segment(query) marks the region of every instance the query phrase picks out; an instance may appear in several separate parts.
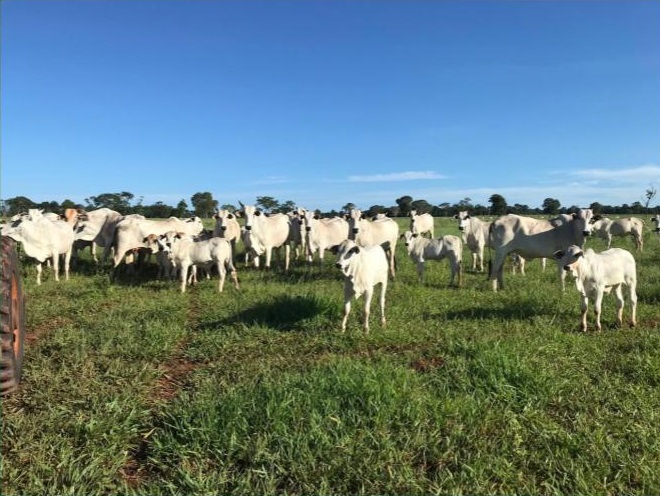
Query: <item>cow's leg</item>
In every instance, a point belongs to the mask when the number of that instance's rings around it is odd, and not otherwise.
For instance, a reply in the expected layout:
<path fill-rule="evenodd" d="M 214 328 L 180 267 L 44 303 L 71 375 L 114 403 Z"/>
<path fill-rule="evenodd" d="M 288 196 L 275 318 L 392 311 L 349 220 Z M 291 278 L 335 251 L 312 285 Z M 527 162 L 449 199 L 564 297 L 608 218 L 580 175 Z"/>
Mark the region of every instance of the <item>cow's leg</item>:
<path fill-rule="evenodd" d="M 609 232 L 607 235 L 607 249 L 609 249 L 611 248 L 612 236 Z"/>
<path fill-rule="evenodd" d="M 389 251 L 389 259 L 390 271 L 391 279 L 394 280 L 395 278 L 395 252 L 392 246 L 390 246 Z"/>
<path fill-rule="evenodd" d="M 587 295 L 583 294 L 581 296 L 581 328 L 583 332 L 587 332 L 587 323 L 588 303 L 588 299 Z"/>
<path fill-rule="evenodd" d="M 344 301 L 344 311 L 341 326 L 342 332 L 346 332 L 346 326 L 349 314 L 350 315 L 352 294 L 349 290 L 345 290 Z"/>
<path fill-rule="evenodd" d="M 526 260 L 524 257 L 520 256 L 518 257 L 520 268 L 520 272 L 522 276 L 525 276 L 525 270 Z"/>
<path fill-rule="evenodd" d="M 381 325 L 383 328 L 386 326 L 385 307 L 385 301 L 387 286 L 387 281 L 385 278 L 381 284 L 381 289 L 379 303 L 380 303 L 381 317 Z"/>
<path fill-rule="evenodd" d="M 561 264 L 557 263 L 557 267 L 558 267 L 560 281 L 561 283 L 562 291 L 565 291 L 565 282 L 567 271 L 562 268 Z"/>
<path fill-rule="evenodd" d="M 425 265 L 424 263 L 420 261 L 421 262 L 417 262 L 416 267 L 417 267 L 418 279 L 420 283 L 423 283 L 424 277 L 424 273 Z"/>
<path fill-rule="evenodd" d="M 185 293 L 186 289 L 186 282 L 188 275 L 189 264 L 182 263 L 180 269 L 180 275 L 181 285 L 180 287 L 181 293 Z"/>
<path fill-rule="evenodd" d="M 285 254 L 285 272 L 289 270 L 290 254 L 291 249 L 289 244 L 287 242 L 284 246 Z M 297 259 L 297 254 L 296 257 Z"/>
<path fill-rule="evenodd" d="M 630 293 L 631 315 L 631 320 L 630 322 L 631 326 L 635 326 L 637 322 L 636 319 L 637 301 L 636 286 L 636 282 L 632 282 L 630 285 Z"/>
<path fill-rule="evenodd" d="M 219 280 L 218 291 L 222 293 L 224 285 L 225 281 L 226 273 L 225 265 L 222 261 L 218 261 L 216 265 L 217 269 L 219 273 Z"/>
<path fill-rule="evenodd" d="M 365 301 L 364 310 L 364 320 L 363 325 L 364 333 L 367 334 L 369 333 L 369 322 L 371 301 L 373 296 L 374 287 L 372 286 L 365 291 L 364 296 Z"/>
<path fill-rule="evenodd" d="M 541 258 L 541 263 L 542 271 L 545 271 L 546 267 L 547 258 Z"/>
<path fill-rule="evenodd" d="M 270 247 L 266 247 L 265 254 L 265 267 L 266 269 L 270 269 L 272 257 L 272 247 L 268 246 Z"/>
<path fill-rule="evenodd" d="M 623 285 L 619 284 L 614 288 L 614 292 L 616 300 L 617 326 L 622 327 L 623 323 L 623 309 L 625 304 L 623 295 L 622 286 Z"/>
<path fill-rule="evenodd" d="M 476 252 L 472 252 L 472 271 L 475 272 L 477 271 L 477 259 L 478 257 Z"/>
<path fill-rule="evenodd" d="M 226 264 L 226 269 L 229 273 L 232 280 L 234 284 L 235 289 L 240 289 L 239 283 L 237 277 L 237 273 L 234 265 L 230 259 Z"/>
<path fill-rule="evenodd" d="M 503 252 L 495 252 L 495 257 L 492 263 L 491 268 L 490 278 L 492 285 L 493 291 L 497 291 L 499 285 L 499 289 L 504 289 L 503 280 L 503 267 L 505 258 L 507 254 Z"/>
<path fill-rule="evenodd" d="M 484 269 L 484 247 L 482 246 L 478 248 L 478 261 L 477 259 L 478 265 L 478 271 L 483 273 Z"/>
<path fill-rule="evenodd" d="M 64 264 L 65 280 L 69 280 L 70 264 L 70 262 L 72 254 L 72 248 L 70 248 L 64 255 Z"/>
<path fill-rule="evenodd" d="M 52 257 L 52 264 L 56 282 L 57 281 L 59 281 L 59 266 L 60 258 L 59 254 L 54 254 Z"/>
<path fill-rule="evenodd" d="M 36 266 L 37 276 L 37 285 L 41 285 L 42 264 L 41 262 L 40 262 L 38 262 Z"/>
<path fill-rule="evenodd" d="M 594 308 L 595 315 L 596 321 L 596 327 L 598 332 L 602 332 L 602 327 L 600 317 L 601 319 L 602 302 L 604 294 L 602 290 L 598 290 L 595 295 Z"/>
<path fill-rule="evenodd" d="M 90 249 L 92 257 L 95 263 L 98 263 L 97 250 L 97 246 L 96 242 L 93 241 Z"/>

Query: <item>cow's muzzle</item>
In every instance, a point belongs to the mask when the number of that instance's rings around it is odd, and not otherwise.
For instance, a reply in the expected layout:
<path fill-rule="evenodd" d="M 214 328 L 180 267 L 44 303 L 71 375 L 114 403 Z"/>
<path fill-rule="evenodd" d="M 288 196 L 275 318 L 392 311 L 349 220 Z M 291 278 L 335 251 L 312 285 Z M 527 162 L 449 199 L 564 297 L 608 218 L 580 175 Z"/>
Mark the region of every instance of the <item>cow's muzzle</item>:
<path fill-rule="evenodd" d="M 562 268 L 566 271 L 570 271 L 570 266 L 568 265 L 566 265 Z"/>
<path fill-rule="evenodd" d="M 459 231 L 463 231 L 465 230 L 464 226 L 460 226 L 458 227 Z"/>
<path fill-rule="evenodd" d="M 252 229 L 252 226 L 245 226 L 245 228 L 248 232 L 249 231 Z"/>
<path fill-rule="evenodd" d="M 353 228 L 352 230 L 353 234 L 358 234 L 359 230 L 358 228 Z"/>
<path fill-rule="evenodd" d="M 305 226 L 305 230 L 308 232 L 312 231 L 311 230 L 311 227 L 307 226 L 306 228 Z"/>
<path fill-rule="evenodd" d="M 591 232 L 589 231 L 583 231 L 583 235 L 586 236 L 590 236 Z"/>
<path fill-rule="evenodd" d="M 227 229 L 227 226 L 221 226 L 221 230 L 224 231 L 228 230 Z"/>
<path fill-rule="evenodd" d="M 336 264 L 335 262 L 335 267 L 339 269 L 343 268 L 342 267 L 341 263 L 337 262 Z"/>

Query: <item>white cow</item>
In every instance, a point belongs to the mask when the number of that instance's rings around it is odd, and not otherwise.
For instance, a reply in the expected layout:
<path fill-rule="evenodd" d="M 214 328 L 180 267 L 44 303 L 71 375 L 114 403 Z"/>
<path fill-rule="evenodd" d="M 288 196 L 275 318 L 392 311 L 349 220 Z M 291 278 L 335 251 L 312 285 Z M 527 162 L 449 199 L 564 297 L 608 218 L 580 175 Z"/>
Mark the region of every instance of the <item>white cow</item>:
<path fill-rule="evenodd" d="M 650 220 L 653 221 L 651 222 L 656 224 L 655 231 L 659 236 L 660 234 L 660 214 L 657 214 Z"/>
<path fill-rule="evenodd" d="M 635 242 L 635 246 L 637 250 L 643 250 L 643 226 L 644 224 L 642 220 L 634 217 L 612 220 L 606 217 L 595 216 L 592 225 L 593 234 L 597 235 L 608 242 L 608 249 L 611 248 L 612 236 L 622 236 L 631 235 Z"/>
<path fill-rule="evenodd" d="M 37 209 L 31 209 L 28 213 L 14 220 L 11 224 L 4 227 L 2 233 L 21 243 L 26 255 L 37 260 L 37 285 L 41 284 L 42 263 L 49 259 L 51 259 L 56 281 L 59 281 L 59 266 L 60 256 L 64 255 L 64 265 L 65 279 L 69 280 L 70 261 L 74 239 L 74 233 L 72 224 L 60 219 L 58 215 L 55 221 L 51 216 L 44 215 L 42 211 Z"/>
<path fill-rule="evenodd" d="M 434 237 L 434 219 L 432 215 L 428 213 L 418 214 L 416 210 L 411 210 L 409 214 L 410 220 L 410 230 L 412 234 L 417 234 L 422 235 L 428 233 L 430 238 L 433 239 Z"/>
<path fill-rule="evenodd" d="M 174 264 L 169 251 L 166 247 L 171 247 L 172 241 L 174 237 L 177 233 L 170 231 L 161 235 L 151 234 L 144 239 L 147 248 L 156 256 L 156 260 L 159 268 L 157 278 L 172 279 L 176 278 L 177 270 L 176 266 Z"/>
<path fill-rule="evenodd" d="M 457 287 L 461 287 L 462 269 L 462 256 L 463 244 L 459 237 L 451 235 L 447 235 L 437 239 L 427 239 L 418 234 L 414 234 L 410 231 L 405 231 L 402 236 L 409 255 L 412 261 L 416 264 L 419 280 L 422 283 L 423 279 L 426 260 L 435 260 L 439 261 L 445 258 L 449 260 L 451 271 L 450 285 L 453 285 L 457 278 Z"/>
<path fill-rule="evenodd" d="M 399 236 L 399 226 L 392 218 L 384 218 L 373 221 L 367 220 L 365 215 L 358 209 L 351 209 L 348 215 L 348 238 L 354 241 L 361 246 L 381 245 L 385 250 L 389 260 L 390 274 L 393 280 L 395 276 L 395 253 L 397 240 Z"/>
<path fill-rule="evenodd" d="M 124 218 L 120 213 L 108 208 L 100 208 L 89 212 L 81 211 L 77 211 L 75 215 L 76 221 L 75 232 L 74 257 L 76 257 L 76 247 L 79 242 L 83 242 L 83 246 L 88 243 L 91 244 L 91 253 L 94 261 L 98 262 L 96 251 L 96 247 L 100 246 L 104 248 L 102 259 L 104 263 L 107 261 L 113 243 L 116 225 Z"/>
<path fill-rule="evenodd" d="M 236 244 L 241 235 L 241 227 L 235 214 L 225 209 L 219 209 L 214 216 L 216 220 L 213 234 L 214 236 L 224 238 L 230 241 L 234 255 L 236 252 Z"/>
<path fill-rule="evenodd" d="M 629 286 L 631 310 L 631 326 L 636 325 L 636 311 L 637 301 L 636 288 L 637 280 L 635 259 L 631 253 L 624 249 L 614 248 L 598 253 L 590 249 L 583 251 L 579 246 L 573 245 L 564 250 L 556 251 L 555 256 L 560 266 L 575 277 L 576 286 L 581 295 L 581 323 L 582 331 L 587 332 L 587 312 L 589 299 L 593 299 L 596 319 L 596 329 L 601 332 L 600 316 L 603 296 L 614 289 L 617 302 L 617 325 L 622 326 L 624 299 L 621 285 Z"/>
<path fill-rule="evenodd" d="M 310 263 L 313 259 L 314 253 L 318 250 L 320 263 L 323 263 L 325 250 L 329 250 L 334 246 L 336 246 L 348 238 L 348 222 L 341 217 L 323 218 L 311 211 L 307 211 L 303 219 L 307 252 L 306 257 Z"/>
<path fill-rule="evenodd" d="M 506 256 L 510 253 L 518 253 L 526 259 L 541 258 L 553 256 L 556 251 L 563 250 L 568 246 L 573 245 L 582 246 L 591 229 L 590 222 L 593 214 L 591 209 L 582 209 L 576 213 L 569 215 L 563 215 L 550 220 L 537 219 L 510 214 L 501 217 L 492 222 L 490 232 L 490 241 L 495 252 L 490 274 L 493 290 L 497 292 L 498 286 L 503 289 L 503 267 Z M 560 277 L 563 290 L 565 287 L 565 272 L 559 267 Z"/>
<path fill-rule="evenodd" d="M 250 205 L 246 206 L 239 202 L 245 216 L 245 222 L 244 226 L 245 230 L 249 232 L 249 241 L 251 245 L 251 250 L 256 257 L 265 254 L 265 266 L 268 270 L 271 264 L 272 250 L 283 246 L 285 250 L 285 271 L 288 271 L 289 266 L 290 250 L 289 240 L 290 230 L 290 221 L 287 215 L 279 213 L 268 216 L 254 206 Z M 258 260 L 255 258 L 255 266 L 259 265 Z"/>
<path fill-rule="evenodd" d="M 369 334 L 369 319 L 371 302 L 375 285 L 381 284 L 380 300 L 381 318 L 381 326 L 386 326 L 385 307 L 385 298 L 388 281 L 388 261 L 383 247 L 379 245 L 367 246 L 360 246 L 351 240 L 346 240 L 332 250 L 338 255 L 336 265 L 344 276 L 344 310 L 341 327 L 345 333 L 347 321 L 351 308 L 351 298 L 357 299 L 364 294 L 365 301 L 363 326 L 365 334 Z"/>
<path fill-rule="evenodd" d="M 173 265 L 177 268 L 181 282 L 181 292 L 185 293 L 188 273 L 188 269 L 192 268 L 191 279 L 195 281 L 197 268 L 209 268 L 214 265 L 217 269 L 219 274 L 218 291 L 222 293 L 227 272 L 228 271 L 236 289 L 240 289 L 233 261 L 233 256 L 230 242 L 226 238 L 213 237 L 209 239 L 198 241 L 194 240 L 192 236 L 182 233 L 177 233 L 171 236 L 172 233 L 165 233 L 157 238 L 160 250 L 168 253 Z"/>
<path fill-rule="evenodd" d="M 491 223 L 483 221 L 476 217 L 472 216 L 466 211 L 460 211 L 454 217 L 458 222 L 458 228 L 463 234 L 463 239 L 472 254 L 472 270 L 475 271 L 483 272 L 483 261 L 484 249 L 491 246 L 489 238 L 489 230 Z"/>
<path fill-rule="evenodd" d="M 200 217 L 193 217 L 185 219 L 181 219 L 174 217 L 163 220 L 151 220 L 141 217 L 127 216 L 116 225 L 114 243 L 114 268 L 118 266 L 127 252 L 147 247 L 145 240 L 150 234 L 154 234 L 159 235 L 169 231 L 179 232 L 191 235 L 196 235 L 203 231 L 203 225 Z M 132 264 L 132 260 L 127 257 L 126 264 Z"/>

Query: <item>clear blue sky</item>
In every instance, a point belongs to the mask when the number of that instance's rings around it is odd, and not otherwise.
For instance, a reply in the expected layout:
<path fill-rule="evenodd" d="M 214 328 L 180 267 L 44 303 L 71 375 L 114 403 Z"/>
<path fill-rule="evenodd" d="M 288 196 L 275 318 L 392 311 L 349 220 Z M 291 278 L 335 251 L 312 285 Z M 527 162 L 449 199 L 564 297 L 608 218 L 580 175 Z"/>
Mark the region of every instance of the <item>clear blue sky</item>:
<path fill-rule="evenodd" d="M 254 203 L 257 196 L 270 196 L 308 208 L 338 209 L 350 201 L 363 209 L 376 204 L 388 206 L 404 194 L 436 204 L 469 198 L 486 206 L 491 193 L 501 193 L 508 202 L 540 206 L 546 196 L 559 199 L 563 206 L 639 202 L 651 182 L 660 190 L 660 2 L 656 1 L 340 1 L 182 1 L 63 1 L 3 0 L 1 8 L 1 198 L 26 196 L 36 202 L 69 199 L 79 202 L 92 195 L 128 191 L 148 204 L 160 201 L 173 205 L 199 191 L 210 191 L 221 204 Z"/>

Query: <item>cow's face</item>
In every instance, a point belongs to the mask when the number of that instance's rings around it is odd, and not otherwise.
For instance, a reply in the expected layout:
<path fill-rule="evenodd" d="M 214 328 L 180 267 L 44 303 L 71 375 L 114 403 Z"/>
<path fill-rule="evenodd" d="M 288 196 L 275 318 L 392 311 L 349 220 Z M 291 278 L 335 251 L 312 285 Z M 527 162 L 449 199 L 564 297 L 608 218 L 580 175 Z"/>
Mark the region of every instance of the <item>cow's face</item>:
<path fill-rule="evenodd" d="M 247 231 L 251 231 L 254 225 L 255 218 L 261 216 L 261 211 L 252 205 L 248 205 L 243 207 L 243 212 L 245 216 L 245 224 L 244 226 Z"/>
<path fill-rule="evenodd" d="M 580 230 L 585 237 L 591 234 L 592 227 L 593 211 L 590 209 L 581 209 L 576 213 L 571 214 L 573 218 L 577 223 L 577 229 Z"/>
<path fill-rule="evenodd" d="M 418 237 L 418 234 L 416 234 L 410 231 L 405 231 L 401 236 L 401 238 L 403 238 L 405 246 L 409 249 L 414 239 Z"/>
<path fill-rule="evenodd" d="M 468 228 L 469 224 L 470 214 L 466 211 L 460 211 L 453 217 L 458 220 L 458 226 L 459 230 L 463 232 L 464 231 Z"/>
<path fill-rule="evenodd" d="M 651 221 L 656 224 L 655 231 L 656 232 L 660 233 L 660 214 L 658 214 L 652 218 Z"/>
<path fill-rule="evenodd" d="M 349 275 L 350 267 L 355 258 L 360 252 L 360 248 L 354 241 L 346 240 L 332 250 L 333 252 L 337 254 L 337 260 L 335 266 L 341 270 L 344 275 Z"/>
<path fill-rule="evenodd" d="M 553 254 L 555 258 L 563 269 L 575 276 L 578 267 L 581 262 L 584 253 L 581 248 L 575 245 L 571 245 L 564 251 L 559 250 Z"/>
<path fill-rule="evenodd" d="M 358 209 L 351 209 L 349 213 L 347 218 L 349 226 L 349 238 L 355 240 L 360 230 L 360 223 L 364 217 L 363 213 Z"/>

